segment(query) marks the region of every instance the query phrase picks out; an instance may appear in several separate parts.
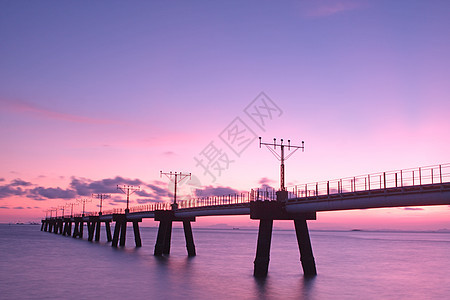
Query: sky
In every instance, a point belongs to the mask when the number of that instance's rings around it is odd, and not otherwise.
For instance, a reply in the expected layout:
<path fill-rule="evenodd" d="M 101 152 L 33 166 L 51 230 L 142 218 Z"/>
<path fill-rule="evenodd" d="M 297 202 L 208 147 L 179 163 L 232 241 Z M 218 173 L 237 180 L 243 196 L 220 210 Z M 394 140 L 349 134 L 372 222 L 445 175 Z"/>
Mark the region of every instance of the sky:
<path fill-rule="evenodd" d="M 288 186 L 392 170 L 449 163 L 450 97 L 450 1 L 319 0 L 276 1 L 45 1 L 0 0 L 0 222 L 39 221 L 49 209 L 88 199 L 95 193 L 112 194 L 104 203 L 105 210 L 125 207 L 125 195 L 116 189 L 117 185 L 141 186 L 131 197 L 130 206 L 170 201 L 173 184 L 159 171 L 192 173 L 180 186 L 178 199 L 243 192 L 266 185 L 279 187 L 279 162 L 267 149 L 259 148 L 257 136 L 268 142 L 290 139 L 293 145 L 305 144 L 305 152 L 297 151 L 286 163 L 286 181 Z M 309 222 L 311 229 L 377 229 L 436 230 L 450 227 L 450 205 L 409 209 L 399 208 L 318 213 L 318 220 Z M 243 217 L 200 217 L 194 226 L 257 226 L 257 222 Z M 98 199 L 86 205 L 86 211 L 98 211 Z M 279 228 L 292 227 L 291 222 L 279 222 Z"/>

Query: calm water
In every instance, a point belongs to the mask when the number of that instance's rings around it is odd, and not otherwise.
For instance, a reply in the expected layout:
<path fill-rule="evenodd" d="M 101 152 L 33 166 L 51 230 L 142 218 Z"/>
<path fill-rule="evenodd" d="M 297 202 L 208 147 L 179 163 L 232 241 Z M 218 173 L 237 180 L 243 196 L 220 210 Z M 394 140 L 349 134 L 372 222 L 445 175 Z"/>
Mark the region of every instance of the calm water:
<path fill-rule="evenodd" d="M 294 231 L 274 231 L 269 274 L 266 280 L 257 280 L 252 276 L 257 234 L 255 230 L 218 230 L 193 228 L 197 254 L 195 258 L 187 258 L 183 233 L 182 229 L 174 229 L 170 257 L 157 258 L 152 255 L 156 237 L 157 228 L 140 228 L 144 246 L 136 250 L 131 229 L 127 234 L 127 244 L 125 248 L 114 249 L 104 241 L 94 243 L 39 231 L 41 226 L 23 225 L 0 225 L 0 299 L 92 299 L 100 297 L 104 299 L 332 299 L 450 299 L 450 233 L 400 233 L 311 231 L 311 238 L 319 275 L 313 279 L 305 280 L 302 275 Z"/>

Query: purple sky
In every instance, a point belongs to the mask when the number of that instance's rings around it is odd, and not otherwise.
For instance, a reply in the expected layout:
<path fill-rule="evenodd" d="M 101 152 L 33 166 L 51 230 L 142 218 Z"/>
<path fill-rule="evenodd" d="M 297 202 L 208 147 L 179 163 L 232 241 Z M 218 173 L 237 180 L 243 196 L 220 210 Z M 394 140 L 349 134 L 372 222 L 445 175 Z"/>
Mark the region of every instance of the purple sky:
<path fill-rule="evenodd" d="M 140 182 L 144 190 L 140 202 L 164 199 L 160 189 L 168 189 L 168 180 L 159 176 L 159 170 L 191 172 L 194 176 L 190 186 L 214 192 L 214 188 L 244 191 L 260 186 L 263 178 L 277 188 L 279 179 L 278 163 L 266 149 L 259 149 L 256 140 L 251 139 L 235 152 L 225 144 L 227 129 L 244 125 L 254 135 L 269 141 L 274 137 L 289 139 L 295 144 L 305 141 L 306 151 L 292 156 L 286 166 L 287 181 L 290 185 L 362 174 L 449 162 L 450 98 L 450 2 L 446 1 L 246 1 L 69 1 L 3 1 L 0 5 L 0 135 L 2 142 L 0 161 L 0 223 L 41 218 L 45 209 L 67 203 L 85 195 L 75 187 L 108 182 Z M 386 210 L 397 217 L 414 218 L 414 222 L 396 227 L 435 229 L 444 228 L 449 219 L 450 207 L 435 207 L 422 210 Z M 317 224 L 358 219 L 350 225 L 374 225 L 385 210 L 327 213 Z M 196 163 L 211 145 L 229 158 L 227 168 L 213 178 Z M 261 127 L 251 119 L 252 102 L 262 91 L 276 108 Z M 118 201 L 124 197 L 118 194 L 113 197 Z M 105 206 L 115 207 L 112 199 Z"/>

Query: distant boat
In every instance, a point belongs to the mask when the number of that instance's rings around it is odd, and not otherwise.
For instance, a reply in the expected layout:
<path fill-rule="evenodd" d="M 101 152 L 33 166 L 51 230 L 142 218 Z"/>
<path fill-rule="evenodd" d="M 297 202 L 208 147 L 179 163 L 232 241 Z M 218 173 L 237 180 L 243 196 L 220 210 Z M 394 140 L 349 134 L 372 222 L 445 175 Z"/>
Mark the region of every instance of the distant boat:
<path fill-rule="evenodd" d="M 239 228 L 237 227 L 233 227 L 233 230 L 239 230 Z"/>
<path fill-rule="evenodd" d="M 360 229 L 353 229 L 350 231 L 363 231 Z"/>

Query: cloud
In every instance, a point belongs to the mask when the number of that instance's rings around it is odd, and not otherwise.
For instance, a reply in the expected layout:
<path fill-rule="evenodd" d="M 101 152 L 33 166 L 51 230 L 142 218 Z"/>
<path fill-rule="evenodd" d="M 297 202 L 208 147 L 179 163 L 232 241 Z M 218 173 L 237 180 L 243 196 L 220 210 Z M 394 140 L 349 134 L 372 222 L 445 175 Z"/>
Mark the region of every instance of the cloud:
<path fill-rule="evenodd" d="M 239 191 L 229 187 L 219 187 L 207 186 L 202 189 L 198 189 L 194 192 L 197 197 L 203 197 L 218 196 L 239 194 Z"/>
<path fill-rule="evenodd" d="M 14 196 L 20 196 L 25 194 L 27 192 L 23 190 L 23 189 L 19 187 L 17 188 L 12 185 L 3 185 L 5 186 L 0 186 L 0 199 L 9 197 Z"/>
<path fill-rule="evenodd" d="M 163 152 L 162 155 L 165 156 L 175 156 L 176 155 L 175 152 L 169 151 L 165 151 L 167 152 Z"/>
<path fill-rule="evenodd" d="M 24 209 L 24 207 L 18 206 L 16 207 L 11 208 L 13 209 Z"/>
<path fill-rule="evenodd" d="M 5 181 L 5 179 L 4 178 L 0 178 L 0 182 Z"/>
<path fill-rule="evenodd" d="M 147 199 L 137 199 L 136 202 L 140 204 L 156 203 L 161 203 L 162 201 L 163 200 Z"/>
<path fill-rule="evenodd" d="M 78 195 L 85 196 L 89 196 L 96 193 L 113 193 L 117 192 L 117 185 L 122 185 L 139 186 L 144 184 L 141 180 L 137 179 L 128 179 L 117 176 L 114 178 L 105 179 L 94 181 L 88 179 L 80 178 L 72 178 L 70 185 L 76 191 Z"/>
<path fill-rule="evenodd" d="M 276 181 L 268 178 L 266 177 L 264 177 L 260 179 L 258 183 L 263 185 L 266 184 L 271 184 L 276 183 Z"/>
<path fill-rule="evenodd" d="M 43 201 L 51 199 L 73 199 L 79 197 L 89 197 L 93 194 L 101 193 L 104 194 L 116 194 L 110 201 L 112 203 L 116 202 L 123 203 L 124 194 L 123 191 L 117 189 L 117 186 L 139 186 L 142 188 L 134 193 L 132 200 L 139 199 L 140 203 L 159 202 L 163 201 L 168 197 L 167 183 L 160 181 L 153 181 L 147 184 L 139 179 L 132 179 L 115 176 L 117 177 L 98 180 L 93 180 L 85 178 L 80 178 L 72 177 L 68 188 L 39 186 L 30 182 L 19 179 L 15 179 L 8 183 L 0 186 L 0 199 L 15 196 L 24 196 L 30 199 L 38 201 Z"/>
<path fill-rule="evenodd" d="M 304 6 L 303 8 L 305 16 L 313 18 L 326 17 L 348 11 L 359 9 L 364 7 L 368 4 L 364 1 L 350 0 L 322 0 L 318 1 L 310 1 L 304 2 Z"/>
<path fill-rule="evenodd" d="M 32 183 L 24 181 L 20 179 L 14 179 L 10 185 L 13 186 L 31 186 L 32 184 Z"/>
<path fill-rule="evenodd" d="M 25 101 L 19 100 L 0 99 L 1 107 L 2 109 L 21 114 L 28 114 L 42 118 L 70 122 L 90 124 L 109 124 L 120 123 L 116 121 L 98 118 L 92 118 L 80 116 L 72 114 L 59 112 L 49 109 L 43 107 L 36 104 Z"/>
<path fill-rule="evenodd" d="M 29 190 L 30 194 L 26 197 L 38 200 L 45 200 L 42 198 L 51 199 L 70 199 L 75 198 L 77 194 L 74 190 L 69 189 L 53 188 L 48 188 L 39 187 Z"/>
<path fill-rule="evenodd" d="M 162 188 L 157 185 L 157 184 L 161 185 L 166 185 L 165 183 L 161 182 L 154 182 L 154 184 L 149 184 L 146 186 L 150 188 L 154 192 L 152 193 L 159 197 L 164 197 L 168 195 L 168 192 L 166 188 Z"/>
<path fill-rule="evenodd" d="M 112 202 L 117 203 L 126 203 L 127 202 L 126 199 L 119 199 L 115 198 L 117 199 L 112 199 Z"/>
<path fill-rule="evenodd" d="M 0 206 L 0 209 L 11 209 L 9 207 L 5 206 Z"/>
<path fill-rule="evenodd" d="M 410 211 L 417 210 L 425 210 L 422 208 L 418 208 L 410 207 L 401 208 L 404 210 L 412 210 Z"/>

